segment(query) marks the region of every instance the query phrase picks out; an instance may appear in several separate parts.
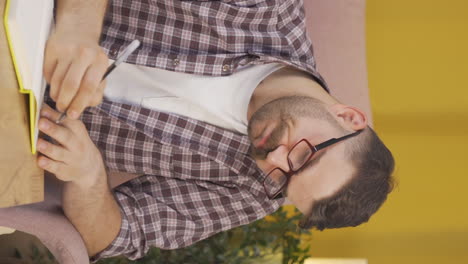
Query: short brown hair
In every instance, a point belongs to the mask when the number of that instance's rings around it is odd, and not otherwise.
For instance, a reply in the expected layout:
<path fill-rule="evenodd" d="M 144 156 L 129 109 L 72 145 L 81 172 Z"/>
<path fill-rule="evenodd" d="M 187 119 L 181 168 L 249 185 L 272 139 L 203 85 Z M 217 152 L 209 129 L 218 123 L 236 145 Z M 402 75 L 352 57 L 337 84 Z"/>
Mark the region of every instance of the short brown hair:
<path fill-rule="evenodd" d="M 351 226 L 355 226 L 368 221 L 371 216 L 380 208 L 393 188 L 394 182 L 392 175 L 394 168 L 394 158 L 389 150 L 370 127 L 366 127 L 360 135 L 346 143 L 346 148 L 350 155 L 353 164 L 356 170 L 351 180 L 334 195 L 314 202 L 309 214 L 298 224 L 302 228 L 314 228 L 321 230 L 328 228 L 337 228 Z"/>

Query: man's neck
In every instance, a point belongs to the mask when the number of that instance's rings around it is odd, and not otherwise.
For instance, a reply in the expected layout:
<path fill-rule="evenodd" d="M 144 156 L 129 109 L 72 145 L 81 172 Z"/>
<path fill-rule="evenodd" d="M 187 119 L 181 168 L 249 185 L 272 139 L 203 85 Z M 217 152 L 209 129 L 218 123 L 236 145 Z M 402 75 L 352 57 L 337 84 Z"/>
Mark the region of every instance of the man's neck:
<path fill-rule="evenodd" d="M 328 104 L 333 104 L 337 101 L 327 93 L 320 84 L 317 83 L 308 73 L 289 67 L 284 67 L 265 78 L 256 88 L 250 100 L 248 108 L 247 118 L 249 120 L 256 111 L 262 106 L 278 98 L 290 96 L 304 96 L 316 98 Z"/>

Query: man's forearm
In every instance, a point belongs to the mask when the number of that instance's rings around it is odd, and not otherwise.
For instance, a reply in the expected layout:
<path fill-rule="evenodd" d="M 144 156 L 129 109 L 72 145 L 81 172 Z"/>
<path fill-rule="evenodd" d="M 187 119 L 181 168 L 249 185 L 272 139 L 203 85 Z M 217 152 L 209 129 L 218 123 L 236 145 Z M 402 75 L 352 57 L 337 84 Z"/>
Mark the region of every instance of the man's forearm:
<path fill-rule="evenodd" d="M 77 32 L 77 34 L 84 34 L 88 37 L 91 37 L 99 40 L 102 29 L 103 20 L 107 6 L 108 0 L 57 0 L 56 19 L 56 30 L 73 30 Z"/>
<path fill-rule="evenodd" d="M 63 207 L 65 214 L 82 236 L 87 248 L 89 256 L 92 256 L 106 248 L 115 238 L 119 234 L 122 219 L 119 207 L 108 186 L 106 175 L 102 175 L 98 179 L 96 183 L 91 184 L 77 184 L 73 182 L 67 182 L 64 187 L 63 194 Z"/>

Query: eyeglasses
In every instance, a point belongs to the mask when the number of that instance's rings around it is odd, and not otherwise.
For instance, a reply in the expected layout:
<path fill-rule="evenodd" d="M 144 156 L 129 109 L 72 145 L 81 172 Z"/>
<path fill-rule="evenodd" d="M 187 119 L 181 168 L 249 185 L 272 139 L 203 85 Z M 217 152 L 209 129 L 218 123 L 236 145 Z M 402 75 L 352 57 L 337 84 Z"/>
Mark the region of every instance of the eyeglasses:
<path fill-rule="evenodd" d="M 302 139 L 294 145 L 288 154 L 287 159 L 290 171 L 286 172 L 282 169 L 278 167 L 269 172 L 263 183 L 266 192 L 269 199 L 277 198 L 287 186 L 292 175 L 304 168 L 315 153 L 322 149 L 344 140 L 355 136 L 362 132 L 362 130 L 338 138 L 333 138 L 315 146 L 311 144 L 308 140 Z"/>

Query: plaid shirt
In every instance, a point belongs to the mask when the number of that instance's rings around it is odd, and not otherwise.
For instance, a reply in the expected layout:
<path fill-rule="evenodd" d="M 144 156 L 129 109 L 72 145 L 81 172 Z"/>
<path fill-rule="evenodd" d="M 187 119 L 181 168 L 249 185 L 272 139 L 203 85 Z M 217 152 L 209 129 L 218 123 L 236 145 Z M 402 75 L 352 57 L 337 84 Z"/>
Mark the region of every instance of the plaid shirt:
<path fill-rule="evenodd" d="M 309 73 L 326 89 L 326 84 L 316 69 L 311 42 L 306 33 L 303 0 L 210 0 L 135 0 L 131 1 L 119 0 L 111 0 L 104 22 L 101 45 L 113 60 L 134 39 L 140 40 L 142 44 L 139 49 L 128 58 L 126 62 L 180 72 L 214 76 L 230 75 L 238 69 L 247 65 L 279 62 L 299 69 Z"/>
<path fill-rule="evenodd" d="M 284 200 L 268 200 L 262 185 L 265 175 L 248 154 L 250 142 L 246 136 L 225 130 L 193 119 L 104 100 L 102 104 L 85 112 L 82 117 L 93 140 L 101 151 L 107 167 L 111 170 L 144 174 L 114 189 L 114 194 L 122 213 L 122 226 L 117 238 L 104 250 L 92 258 L 93 260 L 122 254 L 131 259 L 141 258 L 151 246 L 167 249 L 184 247 L 222 231 L 252 222 L 274 212 Z M 101 44 L 112 59 L 133 39 L 139 39 L 143 44 L 126 62 L 180 72 L 216 76 L 229 75 L 245 65 L 279 62 L 308 72 L 325 87 L 324 81 L 316 71 L 311 42 L 306 35 L 302 0 L 232 0 L 204 1 L 160 0 L 112 0 L 105 18 Z"/>
<path fill-rule="evenodd" d="M 102 104 L 83 113 L 82 119 L 87 127 L 90 136 L 102 153 L 105 164 L 112 171 L 123 171 L 142 175 L 114 189 L 114 195 L 120 206 L 123 218 L 120 232 L 110 246 L 95 256 L 92 260 L 123 254 L 131 259 L 141 258 L 151 246 L 167 249 L 184 247 L 219 232 L 252 222 L 276 211 L 285 199 L 270 200 L 264 191 L 263 180 L 266 176 L 256 165 L 255 161 L 248 155 L 250 142 L 247 136 L 219 128 L 194 119 L 104 100 Z"/>

